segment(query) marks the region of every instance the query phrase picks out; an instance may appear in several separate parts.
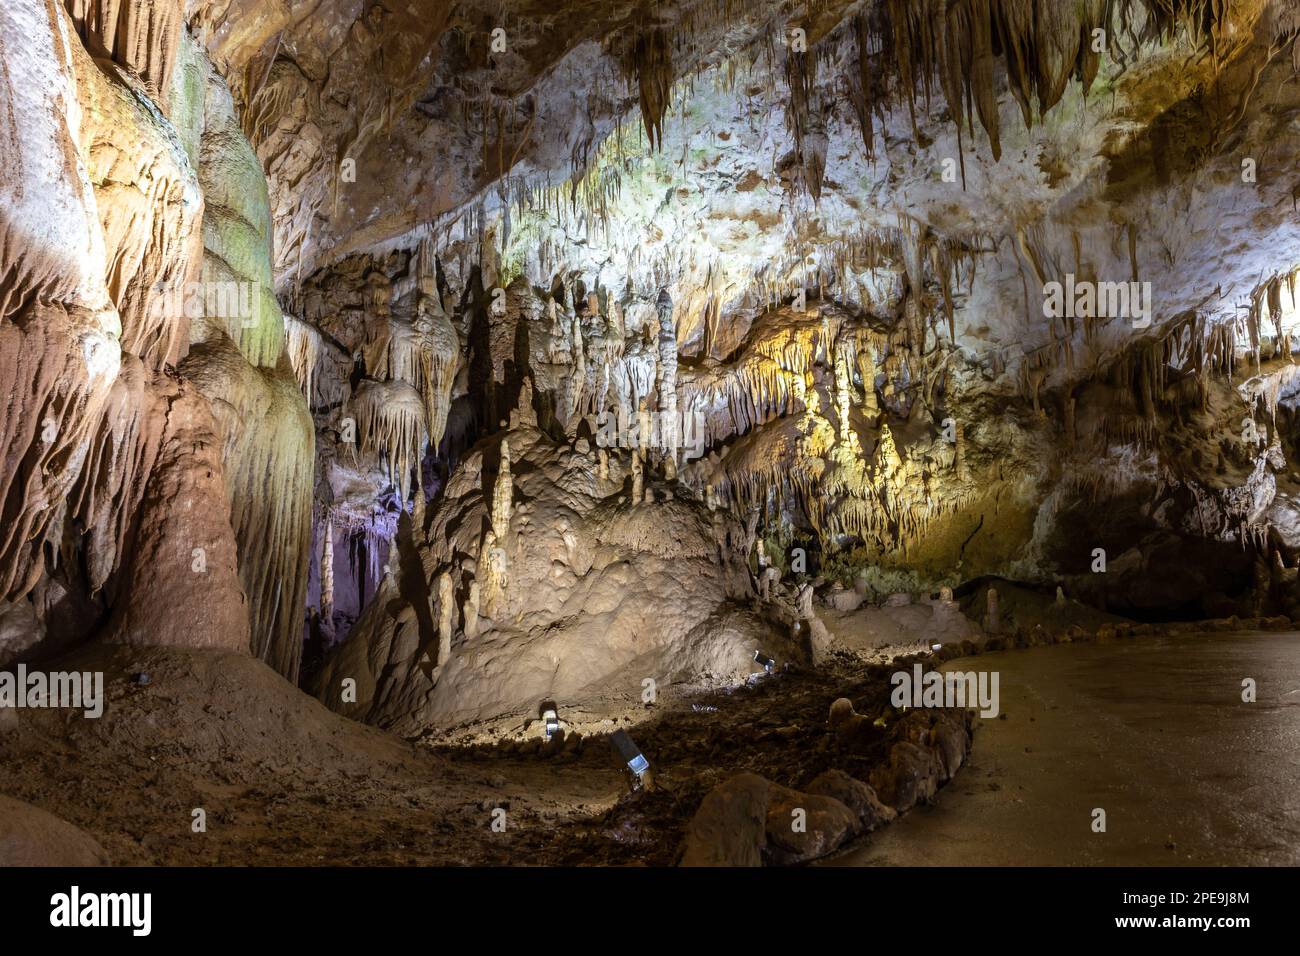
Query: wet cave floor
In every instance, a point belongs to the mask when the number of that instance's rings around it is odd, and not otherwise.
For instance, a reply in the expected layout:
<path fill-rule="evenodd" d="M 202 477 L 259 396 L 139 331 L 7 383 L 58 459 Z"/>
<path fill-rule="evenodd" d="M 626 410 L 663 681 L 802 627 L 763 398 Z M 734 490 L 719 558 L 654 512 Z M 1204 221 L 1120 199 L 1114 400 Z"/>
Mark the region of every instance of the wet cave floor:
<path fill-rule="evenodd" d="M 982 721 L 968 765 L 930 806 L 919 808 L 831 861 L 838 865 L 1252 866 L 1300 864 L 1300 794 L 1295 785 L 1300 759 L 1300 634 L 1252 632 L 1214 635 L 1184 634 L 1072 647 L 1045 647 L 983 655 L 976 665 L 1000 672 L 1002 715 Z M 1254 681 L 1255 701 L 1242 700 L 1246 679 Z M 1105 810 L 1105 831 L 1094 830 L 1097 809 Z M 959 659 L 944 667 L 966 670 L 973 662 Z"/>

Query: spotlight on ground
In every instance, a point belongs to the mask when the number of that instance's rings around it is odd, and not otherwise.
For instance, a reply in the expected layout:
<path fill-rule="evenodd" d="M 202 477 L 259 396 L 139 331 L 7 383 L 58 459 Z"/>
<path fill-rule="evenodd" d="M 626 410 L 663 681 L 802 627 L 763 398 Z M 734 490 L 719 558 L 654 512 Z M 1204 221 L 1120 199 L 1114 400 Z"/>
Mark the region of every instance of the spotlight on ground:
<path fill-rule="evenodd" d="M 755 650 L 754 661 L 764 668 L 765 672 L 772 673 L 776 663 L 775 659 L 766 655 L 760 650 Z"/>
<path fill-rule="evenodd" d="M 639 748 L 625 730 L 617 730 L 611 736 L 611 742 L 628 768 L 635 776 L 638 784 L 645 782 L 650 768 L 649 763 Z"/>
<path fill-rule="evenodd" d="M 543 723 L 543 736 L 545 740 L 550 740 L 560 729 L 560 723 L 558 717 L 556 704 L 552 701 L 543 701 L 540 707 L 540 718 Z"/>

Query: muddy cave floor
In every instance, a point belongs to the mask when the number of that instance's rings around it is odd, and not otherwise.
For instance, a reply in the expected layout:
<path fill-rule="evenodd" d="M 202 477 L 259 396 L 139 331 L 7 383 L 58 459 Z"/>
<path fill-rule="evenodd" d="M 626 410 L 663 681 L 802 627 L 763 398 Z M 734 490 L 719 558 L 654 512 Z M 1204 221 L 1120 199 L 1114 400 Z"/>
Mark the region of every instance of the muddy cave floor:
<path fill-rule="evenodd" d="M 867 665 L 846 659 L 814 672 L 786 672 L 728 692 L 705 692 L 647 708 L 632 698 L 586 704 L 608 728 L 634 726 L 635 739 L 656 765 L 656 789 L 634 793 L 606 738 L 593 735 L 569 751 L 518 753 L 496 745 L 417 745 L 335 715 L 251 658 L 217 652 L 98 646 L 50 664 L 57 670 L 102 670 L 105 675 L 106 713 L 96 720 L 66 711 L 18 710 L 0 722 L 0 791 L 54 813 L 94 835 L 117 865 L 187 865 L 672 864 L 679 850 L 684 827 L 709 788 L 746 769 L 780 781 L 805 782 L 830 765 L 863 775 L 886 751 L 883 731 L 880 753 L 837 753 L 825 728 L 829 703 L 847 695 L 865 712 L 879 711 L 888 700 L 884 674 L 872 677 Z M 191 812 L 201 806 L 207 813 L 207 833 L 191 833 Z M 507 830 L 500 834 L 490 829 L 494 807 L 507 809 Z"/>
<path fill-rule="evenodd" d="M 103 670 L 106 702 L 104 716 L 91 720 L 69 711 L 21 710 L 0 714 L 0 793 L 37 805 L 95 836 L 115 865 L 674 865 L 687 825 L 709 789 L 745 770 L 797 789 L 830 767 L 862 779 L 889 755 L 889 731 L 849 752 L 831 737 L 826 718 L 831 701 L 848 696 L 859 713 L 875 717 L 888 708 L 889 672 L 918 657 L 876 658 L 840 653 L 816 670 L 787 670 L 732 689 L 663 695 L 655 706 L 644 706 L 633 691 L 562 708 L 583 733 L 580 745 L 542 747 L 539 728 L 510 716 L 412 743 L 334 714 L 251 657 L 221 652 L 98 645 L 49 663 L 50 670 Z M 618 727 L 628 728 L 657 771 L 654 790 L 634 792 L 605 735 Z M 192 810 L 202 807 L 207 817 L 206 833 L 191 832 Z M 491 830 L 494 808 L 508 812 L 505 833 Z M 926 661 L 960 656 L 954 644 Z"/>

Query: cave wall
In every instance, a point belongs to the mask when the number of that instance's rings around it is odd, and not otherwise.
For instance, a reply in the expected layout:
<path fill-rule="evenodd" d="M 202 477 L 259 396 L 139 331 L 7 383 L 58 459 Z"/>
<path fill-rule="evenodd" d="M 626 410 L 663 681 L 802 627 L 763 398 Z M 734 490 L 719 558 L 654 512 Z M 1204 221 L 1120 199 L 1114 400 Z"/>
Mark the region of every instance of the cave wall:
<path fill-rule="evenodd" d="M 283 322 L 270 280 L 270 217 L 264 176 L 235 119 L 229 95 L 199 46 L 185 32 L 179 3 L 46 4 L 22 0 L 0 14 L 5 175 L 0 180 L 0 256 L 5 283 L 0 328 L 5 413 L 3 483 L 6 532 L 0 563 L 7 626 L 0 661 L 50 652 L 91 636 L 134 643 L 250 648 L 291 678 L 297 675 L 299 614 L 306 573 L 312 431 L 283 346 Z M 230 289 L 251 307 L 213 306 L 211 291 Z"/>
<path fill-rule="evenodd" d="M 1297 180 L 1275 157 L 1297 149 L 1297 5 L 1289 2 L 1081 4 L 943 6 L 705 0 L 656 5 L 441 2 L 261 4 L 246 0 L 18 0 L 3 12 L 0 211 L 0 439 L 0 659 L 51 651 L 86 637 L 244 647 L 296 680 L 307 635 L 374 671 L 367 719 L 447 718 L 479 694 L 503 707 L 510 695 L 476 686 L 477 661 L 526 696 L 552 687 L 532 676 L 554 647 L 545 547 L 516 555 L 523 573 L 501 577 L 494 488 L 474 486 L 517 430 L 520 477 L 548 462 L 578 538 L 659 512 L 671 533 L 706 540 L 697 520 L 741 528 L 736 583 L 699 572 L 704 617 L 758 592 L 772 561 L 789 588 L 860 586 L 877 598 L 1002 576 L 1144 617 L 1294 608 L 1294 360 Z M 1150 284 L 1145 315 L 1045 315 L 1043 294 L 1065 278 Z M 640 595 L 617 625 L 639 638 L 554 679 L 568 692 L 689 638 L 680 621 L 633 621 Z M 700 450 L 600 447 L 601 413 L 700 420 Z M 792 571 L 792 547 L 814 546 L 816 573 Z M 153 597 L 138 582 L 149 562 L 167 562 Z M 570 633 L 601 633 L 600 615 L 575 613 Z M 1175 555 L 1195 555 L 1196 571 L 1179 575 Z M 644 527 L 623 547 L 641 560 Z M 559 566 L 581 567 L 567 542 Z M 194 610 L 167 621 L 167 602 Z"/>

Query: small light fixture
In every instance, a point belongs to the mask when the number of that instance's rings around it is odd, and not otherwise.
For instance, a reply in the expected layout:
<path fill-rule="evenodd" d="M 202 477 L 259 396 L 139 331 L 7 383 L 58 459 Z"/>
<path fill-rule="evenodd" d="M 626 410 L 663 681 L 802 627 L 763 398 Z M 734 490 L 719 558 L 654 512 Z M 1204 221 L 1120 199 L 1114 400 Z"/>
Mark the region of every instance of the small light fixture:
<path fill-rule="evenodd" d="M 540 708 L 540 716 L 543 723 L 543 738 L 549 741 L 560 729 L 560 724 L 555 703 L 551 701 L 544 701 Z"/>
<path fill-rule="evenodd" d="M 766 655 L 760 650 L 756 650 L 754 656 L 754 661 L 764 668 L 765 673 L 772 673 L 776 663 L 775 659 Z"/>
<path fill-rule="evenodd" d="M 932 652 L 938 652 L 942 647 L 941 643 L 936 642 L 931 644 L 930 648 Z"/>
<path fill-rule="evenodd" d="M 649 769 L 649 762 L 627 732 L 623 730 L 617 730 L 611 736 L 611 743 L 627 766 L 640 783 Z"/>

